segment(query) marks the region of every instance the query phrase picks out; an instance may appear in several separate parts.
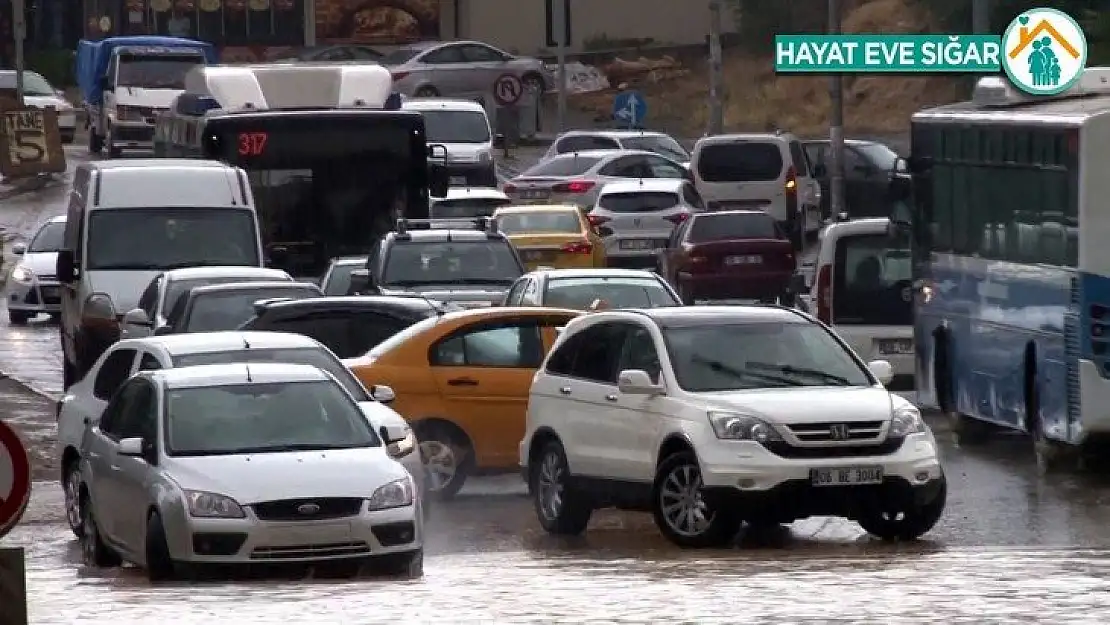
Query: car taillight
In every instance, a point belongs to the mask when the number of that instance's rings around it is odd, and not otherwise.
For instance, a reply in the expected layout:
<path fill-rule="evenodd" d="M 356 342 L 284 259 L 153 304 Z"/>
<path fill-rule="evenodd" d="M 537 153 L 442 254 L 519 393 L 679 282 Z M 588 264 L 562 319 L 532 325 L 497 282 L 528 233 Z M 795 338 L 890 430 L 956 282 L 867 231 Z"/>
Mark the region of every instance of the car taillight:
<path fill-rule="evenodd" d="M 704 264 L 708 262 L 708 258 L 703 256 L 692 256 L 688 257 L 689 264 Z"/>
<path fill-rule="evenodd" d="M 591 254 L 593 250 L 593 246 L 588 242 L 582 241 L 578 242 L 568 243 L 562 246 L 561 251 L 573 254 Z"/>
<path fill-rule="evenodd" d="M 589 191 L 597 184 L 592 181 L 573 181 L 568 183 L 560 183 L 553 186 L 553 192 L 563 194 L 581 194 Z"/>
<path fill-rule="evenodd" d="M 797 189 L 797 175 L 794 167 L 791 167 L 787 170 L 785 182 L 785 189 L 787 193 L 796 193 Z"/>
<path fill-rule="evenodd" d="M 831 285 L 832 277 L 832 269 L 831 265 L 823 265 L 820 269 L 817 278 L 817 315 L 818 319 L 825 323 L 831 323 L 832 293 Z"/>
<path fill-rule="evenodd" d="M 690 213 L 686 212 L 681 212 L 665 217 L 666 220 L 676 225 L 681 224 L 686 221 L 690 217 Z"/>
<path fill-rule="evenodd" d="M 407 77 L 412 72 L 391 72 L 392 80 L 396 81 L 401 80 Z"/>
<path fill-rule="evenodd" d="M 501 190 L 506 194 L 513 193 L 517 190 L 516 186 L 510 183 L 506 183 Z"/>
<path fill-rule="evenodd" d="M 612 220 L 611 218 L 603 216 L 595 215 L 590 214 L 587 218 L 589 222 L 592 227 L 598 227 Z"/>

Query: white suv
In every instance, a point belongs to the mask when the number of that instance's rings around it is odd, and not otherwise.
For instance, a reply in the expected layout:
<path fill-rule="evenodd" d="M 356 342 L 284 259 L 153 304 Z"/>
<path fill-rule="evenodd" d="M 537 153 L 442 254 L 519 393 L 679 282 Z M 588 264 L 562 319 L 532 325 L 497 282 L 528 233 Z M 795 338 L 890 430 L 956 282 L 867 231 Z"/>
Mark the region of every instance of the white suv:
<path fill-rule="evenodd" d="M 718 546 L 733 538 L 742 524 L 772 525 L 817 515 L 836 515 L 856 520 L 867 532 L 886 539 L 915 539 L 930 530 L 941 517 L 946 503 L 946 483 L 934 437 L 914 406 L 882 387 L 891 374 L 889 362 L 875 361 L 866 365 L 824 325 L 800 311 L 776 307 L 686 307 L 596 312 L 572 320 L 561 333 L 532 385 L 520 460 L 542 527 L 555 534 L 583 533 L 594 508 L 612 507 L 653 512 L 657 526 L 672 542 L 685 547 Z"/>

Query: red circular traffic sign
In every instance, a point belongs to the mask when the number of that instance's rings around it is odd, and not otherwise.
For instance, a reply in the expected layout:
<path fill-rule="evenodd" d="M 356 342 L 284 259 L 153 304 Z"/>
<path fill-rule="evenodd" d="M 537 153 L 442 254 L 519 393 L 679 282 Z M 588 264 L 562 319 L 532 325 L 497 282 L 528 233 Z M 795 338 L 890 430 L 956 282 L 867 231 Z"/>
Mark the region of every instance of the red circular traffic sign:
<path fill-rule="evenodd" d="M 523 95 L 524 89 L 523 84 L 520 79 L 515 75 L 506 73 L 498 77 L 494 84 L 493 95 L 498 104 L 505 106 L 511 106 L 517 103 Z"/>
<path fill-rule="evenodd" d="M 8 424 L 0 419 L 0 484 L 11 482 L 10 492 L 0 491 L 0 537 L 6 535 L 19 521 L 29 504 L 31 488 L 31 466 L 29 454 L 18 435 Z"/>

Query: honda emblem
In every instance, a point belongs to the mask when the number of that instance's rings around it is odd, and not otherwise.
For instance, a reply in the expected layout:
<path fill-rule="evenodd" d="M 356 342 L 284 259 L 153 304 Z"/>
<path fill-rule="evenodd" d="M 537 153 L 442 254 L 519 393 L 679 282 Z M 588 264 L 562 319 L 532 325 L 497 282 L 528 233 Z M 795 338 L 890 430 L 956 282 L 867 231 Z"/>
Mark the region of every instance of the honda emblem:
<path fill-rule="evenodd" d="M 835 441 L 846 441 L 849 437 L 849 429 L 847 424 L 834 424 L 830 426 L 829 431 L 831 439 Z"/>

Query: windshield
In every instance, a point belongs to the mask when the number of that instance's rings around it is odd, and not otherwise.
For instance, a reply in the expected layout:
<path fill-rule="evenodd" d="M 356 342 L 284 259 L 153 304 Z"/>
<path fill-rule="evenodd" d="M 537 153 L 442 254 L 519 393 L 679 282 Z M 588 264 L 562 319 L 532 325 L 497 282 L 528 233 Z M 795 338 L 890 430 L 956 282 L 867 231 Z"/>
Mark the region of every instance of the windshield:
<path fill-rule="evenodd" d="M 565 211 L 539 211 L 506 213 L 498 216 L 497 221 L 498 230 L 503 233 L 511 235 L 516 234 L 581 234 L 584 229 L 580 214 L 575 209 Z"/>
<path fill-rule="evenodd" d="M 631 192 L 629 193 L 619 193 L 603 194 L 597 203 L 600 207 L 616 213 L 628 213 L 651 212 L 665 210 L 676 206 L 681 202 L 678 193 L 666 192 Z"/>
<path fill-rule="evenodd" d="M 430 142 L 453 143 L 485 143 L 491 140 L 489 124 L 484 113 L 473 111 L 421 110 L 420 112 L 424 119 L 426 131 L 426 140 Z"/>
<path fill-rule="evenodd" d="M 580 175 L 588 171 L 600 161 L 601 157 L 588 157 L 572 155 L 570 156 L 562 156 L 539 164 L 524 172 L 521 176 L 528 177 L 551 176 L 555 177 Z"/>
<path fill-rule="evenodd" d="M 251 276 L 247 277 L 241 276 L 223 276 L 204 278 L 171 280 L 168 284 L 164 297 L 162 311 L 172 310 L 182 296 L 192 288 L 215 284 L 269 281 L 275 281 L 274 276 Z"/>
<path fill-rule="evenodd" d="M 23 84 L 25 96 L 57 96 L 56 91 L 42 76 L 34 72 L 23 71 Z M 16 89 L 16 73 L 13 71 L 0 72 L 0 89 Z"/>
<path fill-rule="evenodd" d="M 911 325 L 913 317 L 912 278 L 912 263 L 910 251 L 906 248 L 893 248 L 893 242 L 884 234 L 842 236 L 837 239 L 833 266 L 832 311 L 833 323 L 847 325 Z"/>
<path fill-rule="evenodd" d="M 55 252 L 63 248 L 64 242 L 65 222 L 53 222 L 42 227 L 31 242 L 27 249 L 27 253 L 42 252 Z"/>
<path fill-rule="evenodd" d="M 511 200 L 504 198 L 462 198 L 458 199 L 434 199 L 431 208 L 431 219 L 461 219 L 491 216 L 495 210 L 499 207 L 511 204 Z"/>
<path fill-rule="evenodd" d="M 130 208 L 126 209 L 98 209 L 90 212 L 87 235 L 87 270 L 165 270 L 194 266 L 261 266 L 254 213 L 249 210 L 234 208 Z"/>
<path fill-rule="evenodd" d="M 165 436 L 166 454 L 176 456 L 221 455 L 363 448 L 380 446 L 380 442 L 357 405 L 333 381 L 264 383 L 172 389 L 167 392 L 165 400 Z"/>
<path fill-rule="evenodd" d="M 365 262 L 358 264 L 345 263 L 334 265 L 327 277 L 326 282 L 322 285 L 325 295 L 330 296 L 343 296 L 347 295 L 351 284 L 351 276 L 353 271 L 360 269 L 365 268 Z"/>
<path fill-rule="evenodd" d="M 194 67 L 204 64 L 204 57 L 197 55 L 165 56 L 145 57 L 121 54 L 117 79 L 117 86 L 126 87 L 138 87 L 168 89 L 185 89 L 184 81 L 186 73 Z"/>
<path fill-rule="evenodd" d="M 804 323 L 737 323 L 665 328 L 664 337 L 677 381 L 680 387 L 689 392 L 704 392 L 811 386 L 870 386 L 872 382 L 846 349 L 839 344 L 828 331 L 816 324 Z"/>
<path fill-rule="evenodd" d="M 359 402 L 371 400 L 366 390 L 353 374 L 332 354 L 322 348 L 311 347 L 270 349 L 253 347 L 230 351 L 187 354 L 173 357 L 173 367 L 180 367 L 247 362 L 274 362 L 315 366 L 336 378 L 352 397 Z"/>
<path fill-rule="evenodd" d="M 642 136 L 622 139 L 623 148 L 650 151 L 680 163 L 690 162 L 690 154 L 675 140 L 668 136 Z"/>
<path fill-rule="evenodd" d="M 473 241 L 397 243 L 390 248 L 383 271 L 382 285 L 403 287 L 438 284 L 476 284 L 509 285 L 523 274 L 523 268 L 514 254 L 509 243 L 502 239 L 486 239 Z"/>
<path fill-rule="evenodd" d="M 314 285 L 292 283 L 286 288 L 268 287 L 207 293 L 196 296 L 183 326 L 175 329 L 179 332 L 206 332 L 235 330 L 254 315 L 254 303 L 264 299 L 281 298 L 299 299 L 320 296 L 319 288 Z"/>
<path fill-rule="evenodd" d="M 692 243 L 700 243 L 726 240 L 749 239 L 775 239 L 782 238 L 779 234 L 773 217 L 764 213 L 718 214 L 708 213 L 699 215 L 695 218 L 690 230 L 688 241 Z"/>
<path fill-rule="evenodd" d="M 851 146 L 861 153 L 878 168 L 885 172 L 893 172 L 897 161 L 899 157 L 891 148 L 885 145 L 877 143 L 862 143 Z"/>
<path fill-rule="evenodd" d="M 586 310 L 597 300 L 601 300 L 610 308 L 650 308 L 682 305 L 659 280 L 648 278 L 624 277 L 587 277 L 585 278 L 561 278 L 548 280 L 544 301 L 547 306 L 580 310 Z"/>
<path fill-rule="evenodd" d="M 407 62 L 420 54 L 421 50 L 414 48 L 399 48 L 383 56 L 379 61 L 381 65 L 399 65 Z"/>

